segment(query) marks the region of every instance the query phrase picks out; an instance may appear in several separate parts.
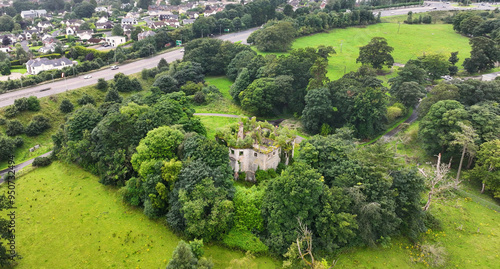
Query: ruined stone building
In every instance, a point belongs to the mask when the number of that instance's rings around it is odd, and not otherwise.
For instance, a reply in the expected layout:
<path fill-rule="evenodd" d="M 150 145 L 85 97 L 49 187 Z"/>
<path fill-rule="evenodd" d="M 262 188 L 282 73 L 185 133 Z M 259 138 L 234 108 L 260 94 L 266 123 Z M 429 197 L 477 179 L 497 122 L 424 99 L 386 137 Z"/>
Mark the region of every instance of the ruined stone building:
<path fill-rule="evenodd" d="M 276 169 L 280 162 L 287 164 L 292 156 L 293 158 L 294 140 L 295 137 L 281 127 L 275 127 L 266 122 L 257 122 L 254 117 L 251 120 L 242 118 L 242 121 L 229 127 L 224 131 L 218 133 L 217 138 L 221 141 L 225 142 L 229 149 L 229 155 L 231 167 L 235 173 L 235 179 L 238 179 L 241 172 L 245 172 L 245 180 L 255 181 L 255 172 L 258 170 Z"/>

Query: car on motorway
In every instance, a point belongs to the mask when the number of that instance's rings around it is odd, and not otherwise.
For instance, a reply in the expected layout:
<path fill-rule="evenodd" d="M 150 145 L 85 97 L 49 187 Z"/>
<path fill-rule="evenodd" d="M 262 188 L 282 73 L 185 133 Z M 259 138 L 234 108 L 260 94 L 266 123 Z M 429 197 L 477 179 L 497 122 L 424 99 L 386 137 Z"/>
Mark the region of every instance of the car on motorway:
<path fill-rule="evenodd" d="M 115 70 L 120 68 L 119 67 L 115 65 L 111 67 L 111 70 Z"/>
<path fill-rule="evenodd" d="M 83 79 L 88 79 L 92 78 L 92 75 L 87 75 L 83 77 L 85 78 Z"/>

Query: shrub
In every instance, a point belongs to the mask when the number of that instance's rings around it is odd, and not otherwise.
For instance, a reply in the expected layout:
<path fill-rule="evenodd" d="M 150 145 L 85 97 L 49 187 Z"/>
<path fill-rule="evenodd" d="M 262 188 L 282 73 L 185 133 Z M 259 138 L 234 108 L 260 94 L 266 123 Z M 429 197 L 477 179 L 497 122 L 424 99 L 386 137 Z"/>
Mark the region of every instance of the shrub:
<path fill-rule="evenodd" d="M 223 237 L 223 243 L 227 246 L 232 248 L 236 248 L 247 251 L 250 251 L 254 253 L 264 253 L 268 251 L 268 247 L 262 243 L 258 237 L 248 231 L 242 230 L 238 230 L 233 228 L 228 234 Z"/>
<path fill-rule="evenodd" d="M 14 106 L 9 106 L 5 111 L 5 117 L 10 118 L 12 118 L 19 114 L 19 110 Z"/>
<path fill-rule="evenodd" d="M 52 159 L 49 157 L 36 157 L 33 162 L 32 165 L 36 167 L 44 167 L 50 165 L 52 163 Z"/>
<path fill-rule="evenodd" d="M 200 91 L 195 94 L 193 99 L 197 104 L 201 104 L 205 103 L 205 94 L 202 92 Z"/>
<path fill-rule="evenodd" d="M 392 107 L 387 107 L 387 118 L 389 122 L 392 122 L 397 118 L 403 115 L 402 112 L 402 111 L 399 107 L 391 106 Z"/>
<path fill-rule="evenodd" d="M 102 91 L 106 91 L 108 87 L 108 85 L 107 81 L 103 78 L 99 78 L 97 83 L 96 88 Z"/>
<path fill-rule="evenodd" d="M 10 156 L 14 153 L 15 148 L 15 144 L 14 142 L 11 138 L 0 135 L 0 161 L 8 160 Z"/>
<path fill-rule="evenodd" d="M 122 97 L 121 97 L 116 89 L 110 89 L 107 94 L 104 101 L 107 102 L 121 103 L 122 101 Z"/>
<path fill-rule="evenodd" d="M 36 115 L 28 125 L 25 131 L 28 136 L 36 136 L 42 133 L 46 130 L 50 128 L 50 126 L 49 119 L 41 115 Z"/>
<path fill-rule="evenodd" d="M 74 107 L 74 106 L 69 99 L 64 99 L 61 103 L 59 107 L 60 111 L 64 113 L 69 113 L 73 111 Z"/>
<path fill-rule="evenodd" d="M 12 120 L 7 122 L 7 127 L 6 134 L 9 136 L 15 136 L 24 133 L 24 127 L 20 121 L 16 120 Z"/>
<path fill-rule="evenodd" d="M 80 99 L 77 100 L 78 104 L 82 106 L 87 104 L 91 104 L 95 105 L 96 104 L 95 99 L 91 96 L 85 93 Z"/>
<path fill-rule="evenodd" d="M 0 118 L 0 125 L 5 125 L 7 121 L 5 118 L 1 117 Z"/>
<path fill-rule="evenodd" d="M 14 141 L 14 144 L 16 148 L 17 148 L 21 147 L 24 143 L 24 139 L 23 141 L 22 137 L 16 136 L 18 137 L 15 137 L 13 141 Z"/>
<path fill-rule="evenodd" d="M 27 100 L 28 105 L 28 109 L 31 111 L 39 111 L 41 108 L 39 100 L 34 96 L 30 96 Z"/>

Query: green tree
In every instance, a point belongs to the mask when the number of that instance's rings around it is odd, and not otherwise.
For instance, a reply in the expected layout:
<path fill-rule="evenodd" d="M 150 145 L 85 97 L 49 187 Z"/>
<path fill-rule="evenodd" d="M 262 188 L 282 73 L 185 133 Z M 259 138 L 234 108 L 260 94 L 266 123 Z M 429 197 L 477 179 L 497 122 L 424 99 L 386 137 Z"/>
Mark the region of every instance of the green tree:
<path fill-rule="evenodd" d="M 106 91 L 108 87 L 108 85 L 107 81 L 103 78 L 99 78 L 97 83 L 96 88 L 102 91 Z"/>
<path fill-rule="evenodd" d="M 428 113 L 422 120 L 419 126 L 419 136 L 423 142 L 423 148 L 430 154 L 434 155 L 438 153 L 445 153 L 449 149 L 450 145 L 454 138 L 452 133 L 460 131 L 459 123 L 467 119 L 467 113 L 464 108 L 463 105 L 456 101 L 452 100 L 443 100 L 445 101 L 440 101 L 432 105 Z"/>
<path fill-rule="evenodd" d="M 123 28 L 122 28 L 120 23 L 117 23 L 113 26 L 111 34 L 114 36 L 123 36 L 124 34 L 124 32 Z"/>
<path fill-rule="evenodd" d="M 169 93 L 178 91 L 178 81 L 171 76 L 169 75 L 163 75 L 159 77 L 158 77 L 153 84 L 153 86 L 158 87 L 161 92 L 164 93 Z"/>
<path fill-rule="evenodd" d="M 78 18 L 88 18 L 92 17 L 92 13 L 94 13 L 95 7 L 95 6 L 88 2 L 83 2 L 81 3 L 76 5 L 76 6 L 73 11 Z"/>
<path fill-rule="evenodd" d="M 244 91 L 250 84 L 251 82 L 249 72 L 247 68 L 243 68 L 236 79 L 235 83 L 232 84 L 229 92 L 233 99 L 233 100 L 238 104 L 242 103 L 239 97 L 240 93 Z"/>
<path fill-rule="evenodd" d="M 81 98 L 77 100 L 77 103 L 82 106 L 88 104 L 90 104 L 95 105 L 96 103 L 95 99 L 91 96 L 86 93 L 84 93 Z"/>
<path fill-rule="evenodd" d="M 0 17 L 0 31 L 5 31 L 9 32 L 13 30 L 14 26 L 14 22 L 11 16 L 7 15 L 4 15 Z"/>
<path fill-rule="evenodd" d="M 449 62 L 444 55 L 440 54 L 429 54 L 418 58 L 417 62 L 419 62 L 421 67 L 426 70 L 432 79 L 439 79 L 440 77 L 445 75 L 449 73 L 449 68 L 450 64 Z"/>
<path fill-rule="evenodd" d="M 14 140 L 9 137 L 3 136 L 5 135 L 0 135 L 0 161 L 4 161 L 9 159 L 12 154 L 14 154 L 15 147 Z"/>
<path fill-rule="evenodd" d="M 305 98 L 306 105 L 302 113 L 302 119 L 305 129 L 309 132 L 313 134 L 317 134 L 323 124 L 330 124 L 332 119 L 334 110 L 333 106 L 331 102 L 331 98 L 328 90 L 323 88 L 318 89 L 309 90 Z"/>
<path fill-rule="evenodd" d="M 293 40 L 296 34 L 296 31 L 291 22 L 279 21 L 271 26 L 266 27 L 255 32 L 250 35 L 247 42 L 255 44 L 260 51 L 267 52 L 284 52 L 290 49 Z"/>
<path fill-rule="evenodd" d="M 310 71 L 312 77 L 309 79 L 309 83 L 307 87 L 307 90 L 316 89 L 322 87 L 323 87 L 324 84 L 329 82 L 329 78 L 326 76 L 327 72 L 328 60 L 324 58 L 320 57 L 315 61 L 315 62 L 313 66 L 311 66 Z"/>
<path fill-rule="evenodd" d="M 121 103 L 122 101 L 122 97 L 121 97 L 116 89 L 110 89 L 107 93 L 105 98 L 104 101 L 104 102 Z"/>
<path fill-rule="evenodd" d="M 460 175 L 464 158 L 466 153 L 473 155 L 476 151 L 476 145 L 475 141 L 477 140 L 478 136 L 474 128 L 461 122 L 457 123 L 461 129 L 461 132 L 455 132 L 451 134 L 455 139 L 450 143 L 453 145 L 457 145 L 462 146 L 462 153 L 455 181 L 456 181 L 457 185 L 460 181 Z"/>
<path fill-rule="evenodd" d="M 467 72 L 472 73 L 480 72 L 486 70 L 493 69 L 495 62 L 500 61 L 500 52 L 499 45 L 492 40 L 486 37 L 475 37 L 470 39 L 469 43 L 471 44 L 472 49 L 471 53 L 471 57 L 465 59 L 463 65 Z"/>
<path fill-rule="evenodd" d="M 102 119 L 101 115 L 93 105 L 87 104 L 82 107 L 74 112 L 66 122 L 66 128 L 68 140 L 73 141 L 77 141 L 83 139 L 83 134 L 85 130 L 91 131 L 100 121 Z"/>
<path fill-rule="evenodd" d="M 419 106 L 418 111 L 419 117 L 422 118 L 427 114 L 433 104 L 443 100 L 458 100 L 460 95 L 459 90 L 457 86 L 445 83 L 441 83 L 432 88 L 432 89 L 428 95 L 424 98 Z"/>
<path fill-rule="evenodd" d="M 183 139 L 183 133 L 168 126 L 163 126 L 149 131 L 145 138 L 144 137 L 136 148 L 137 152 L 131 157 L 131 162 L 135 170 L 138 171 L 145 168 L 146 162 L 153 160 L 169 160 L 177 157 L 177 150 Z"/>
<path fill-rule="evenodd" d="M 462 32 L 464 34 L 469 36 L 473 34 L 476 27 L 477 27 L 483 23 L 483 19 L 479 16 L 475 15 L 476 16 L 471 16 L 465 19 L 460 22 L 460 32 Z"/>
<path fill-rule="evenodd" d="M 404 82 L 398 87 L 393 91 L 394 87 L 390 90 L 391 95 L 401 102 L 407 107 L 411 108 L 416 106 L 421 98 L 425 97 L 425 88 L 417 83 L 418 82 Z"/>
<path fill-rule="evenodd" d="M 197 259 L 193 253 L 189 244 L 181 240 L 178 244 L 176 248 L 173 253 L 172 258 L 167 265 L 166 269 L 196 269 L 198 260 Z"/>
<path fill-rule="evenodd" d="M 495 198 L 500 198 L 500 140 L 496 139 L 482 144 L 478 153 L 478 159 L 475 167 L 470 173 L 471 177 L 482 181 L 482 188 L 481 192 L 484 192 L 485 189 L 492 191 Z"/>
<path fill-rule="evenodd" d="M 7 136 L 15 136 L 24 133 L 25 129 L 22 123 L 18 120 L 10 120 L 12 121 L 8 121 L 6 126 L 6 130 L 5 132 Z"/>
<path fill-rule="evenodd" d="M 64 99 L 61 103 L 59 107 L 60 111 L 64 113 L 69 113 L 73 111 L 74 107 L 74 106 L 69 99 Z"/>
<path fill-rule="evenodd" d="M 324 188 L 321 175 L 309 166 L 303 163 L 295 162 L 278 177 L 271 181 L 266 190 L 262 204 L 262 212 L 266 229 L 266 245 L 274 252 L 282 254 L 286 252 L 287 247 L 296 239 L 297 218 L 300 218 L 302 222 L 306 225 L 312 226 L 314 219 L 321 211 L 320 198 L 323 192 Z"/>
<path fill-rule="evenodd" d="M 359 56 L 356 60 L 357 63 L 360 62 L 363 64 L 370 64 L 373 68 L 378 69 L 382 69 L 383 65 L 390 67 L 394 64 L 394 60 L 391 54 L 393 52 L 394 48 L 388 45 L 387 40 L 382 37 L 374 37 L 366 46 L 360 47 L 360 52 Z"/>
<path fill-rule="evenodd" d="M 169 65 L 167 61 L 163 58 L 161 58 L 157 66 L 158 69 L 161 70 L 168 70 Z"/>
<path fill-rule="evenodd" d="M 459 61 L 459 58 L 457 56 L 459 52 L 457 51 L 455 52 L 451 52 L 451 55 L 449 59 L 447 60 L 449 61 L 451 65 L 449 67 L 449 71 L 450 75 L 454 76 L 455 75 L 458 73 L 458 67 L 454 65 Z"/>
<path fill-rule="evenodd" d="M 366 90 L 355 97 L 353 106 L 354 110 L 349 122 L 355 126 L 358 136 L 365 138 L 371 137 L 383 129 L 383 123 L 386 111 L 386 107 L 387 97 L 381 89 L 366 88 Z"/>
<path fill-rule="evenodd" d="M 241 102 L 241 105 L 243 109 L 259 116 L 272 114 L 276 97 L 276 95 L 280 89 L 276 86 L 274 78 L 261 78 L 253 81 L 244 91 L 240 92 L 238 98 Z"/>
<path fill-rule="evenodd" d="M 31 136 L 35 136 L 39 135 L 51 127 L 49 120 L 47 117 L 40 115 L 36 115 L 26 127 L 25 131 L 26 135 Z"/>
<path fill-rule="evenodd" d="M 149 5 L 153 4 L 152 3 L 152 0 L 139 0 L 137 4 L 137 7 L 141 8 L 145 10 L 147 10 Z"/>

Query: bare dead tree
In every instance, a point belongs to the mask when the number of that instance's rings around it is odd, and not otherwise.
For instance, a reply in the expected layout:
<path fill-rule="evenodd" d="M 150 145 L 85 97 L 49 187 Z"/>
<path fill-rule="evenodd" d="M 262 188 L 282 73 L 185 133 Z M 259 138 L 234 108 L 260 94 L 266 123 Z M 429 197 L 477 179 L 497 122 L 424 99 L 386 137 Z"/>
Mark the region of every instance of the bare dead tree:
<path fill-rule="evenodd" d="M 478 136 L 474 128 L 461 122 L 457 123 L 461 128 L 463 132 L 453 132 L 452 135 L 455 139 L 451 144 L 455 145 L 459 145 L 463 147 L 460 162 L 458 169 L 457 175 L 455 179 L 458 185 L 460 182 L 460 175 L 464 158 L 466 153 L 470 156 L 474 156 L 476 151 L 477 145 L 476 147 L 475 141 Z M 469 167 L 471 162 L 469 158 Z"/>
<path fill-rule="evenodd" d="M 448 176 L 449 169 L 446 164 L 441 164 L 441 154 L 439 154 L 437 163 L 435 171 L 431 174 L 427 174 L 424 169 L 418 168 L 419 170 L 426 179 L 426 183 L 429 188 L 428 199 L 426 204 L 423 208 L 423 211 L 427 211 L 429 208 L 432 201 L 437 195 L 446 190 L 452 188 L 457 188 L 459 182 L 451 180 Z"/>
<path fill-rule="evenodd" d="M 312 232 L 301 222 L 300 218 L 297 218 L 299 225 L 299 235 L 296 241 L 297 246 L 300 258 L 304 261 L 304 263 L 312 269 L 317 269 L 324 268 L 321 262 L 316 262 L 313 255 L 312 251 L 313 247 L 312 239 Z M 333 260 L 332 265 L 328 269 L 333 268 L 336 264 L 337 260 Z M 310 261 L 305 257 L 309 256 Z"/>

